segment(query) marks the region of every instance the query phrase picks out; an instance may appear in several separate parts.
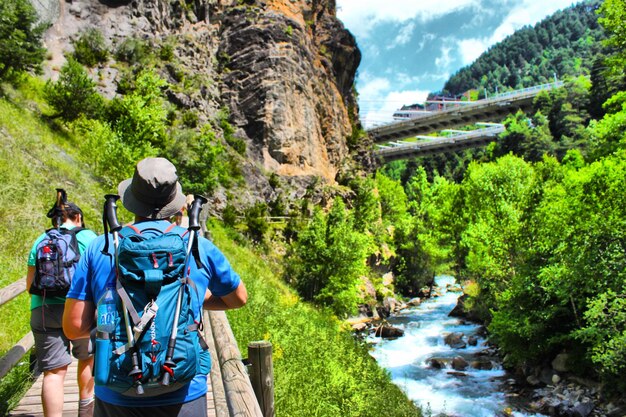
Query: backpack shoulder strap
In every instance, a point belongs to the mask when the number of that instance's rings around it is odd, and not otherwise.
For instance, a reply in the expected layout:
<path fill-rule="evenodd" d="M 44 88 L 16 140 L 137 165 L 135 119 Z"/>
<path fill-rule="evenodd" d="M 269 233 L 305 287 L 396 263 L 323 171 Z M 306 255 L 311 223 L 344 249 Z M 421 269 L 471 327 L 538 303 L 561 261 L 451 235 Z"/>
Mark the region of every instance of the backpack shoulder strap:
<path fill-rule="evenodd" d="M 122 238 L 134 235 L 139 235 L 141 234 L 141 230 L 134 225 L 133 224 L 129 224 L 125 226 L 118 232 L 120 238 Z"/>
<path fill-rule="evenodd" d="M 73 234 L 75 235 L 81 232 L 82 231 L 87 230 L 86 228 L 82 227 L 75 227 L 71 229 L 67 229 L 68 232 Z"/>

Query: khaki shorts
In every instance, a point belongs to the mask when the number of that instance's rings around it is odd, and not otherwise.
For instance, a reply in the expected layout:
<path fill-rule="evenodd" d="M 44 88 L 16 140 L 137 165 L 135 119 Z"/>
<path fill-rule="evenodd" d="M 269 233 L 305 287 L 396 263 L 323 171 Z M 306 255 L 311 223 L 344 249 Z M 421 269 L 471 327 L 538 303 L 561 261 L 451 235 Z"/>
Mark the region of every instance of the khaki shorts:
<path fill-rule="evenodd" d="M 72 348 L 72 355 L 79 360 L 84 360 L 88 358 L 92 355 L 91 341 L 89 338 L 70 341 L 64 334 L 62 328 L 62 320 L 64 305 L 60 304 L 51 304 L 36 308 L 31 311 L 31 316 L 30 325 L 34 336 L 35 344 L 35 351 L 37 359 L 37 366 L 40 372 L 61 368 L 70 364 L 72 360 L 70 354 L 70 345 Z"/>

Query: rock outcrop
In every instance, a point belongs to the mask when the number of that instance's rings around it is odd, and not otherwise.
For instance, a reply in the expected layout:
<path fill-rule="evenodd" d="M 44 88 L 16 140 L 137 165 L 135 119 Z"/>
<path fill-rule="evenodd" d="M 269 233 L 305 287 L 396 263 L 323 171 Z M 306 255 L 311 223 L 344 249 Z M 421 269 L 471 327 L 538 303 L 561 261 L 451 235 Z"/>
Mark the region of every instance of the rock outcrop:
<path fill-rule="evenodd" d="M 354 38 L 336 17 L 334 0 L 200 0 L 188 1 L 150 0 L 38 0 L 37 7 L 52 24 L 45 36 L 45 44 L 49 51 L 45 74 L 54 79 L 64 61 L 64 55 L 72 50 L 72 41 L 86 28 L 98 28 L 113 50 L 128 39 L 139 39 L 155 47 L 166 42 L 173 44 L 178 67 L 164 66 L 162 76 L 175 86 L 177 70 L 196 77 L 198 84 L 192 91 L 170 88 L 165 97 L 179 108 L 196 110 L 201 123 L 211 120 L 220 108 L 227 107 L 230 113 L 230 123 L 236 127 L 235 136 L 246 142 L 246 154 L 242 163 L 249 189 L 259 199 L 271 199 L 266 177 L 271 173 L 279 174 L 294 189 L 303 189 L 322 178 L 326 183 L 334 183 L 342 171 L 354 170 L 354 131 L 360 128 L 357 103 L 353 90 L 354 79 L 361 56 Z M 109 97 L 115 96 L 117 82 L 122 76 L 112 61 L 94 70 L 100 90 Z M 373 161 L 367 152 L 361 152 L 359 163 L 372 167 Z M 295 198 L 301 197 L 302 192 L 294 192 Z"/>
<path fill-rule="evenodd" d="M 334 1 L 293 0 L 250 1 L 240 6 L 224 7 L 218 17 L 220 24 L 220 44 L 218 54 L 221 64 L 223 84 L 222 96 L 231 110 L 235 124 L 243 129 L 250 143 L 249 156 L 260 163 L 265 170 L 286 176 L 303 175 L 320 176 L 333 183 L 348 153 L 347 138 L 352 135 L 355 104 L 352 88 L 357 67 L 360 61 L 360 53 L 353 38 L 336 18 Z"/>

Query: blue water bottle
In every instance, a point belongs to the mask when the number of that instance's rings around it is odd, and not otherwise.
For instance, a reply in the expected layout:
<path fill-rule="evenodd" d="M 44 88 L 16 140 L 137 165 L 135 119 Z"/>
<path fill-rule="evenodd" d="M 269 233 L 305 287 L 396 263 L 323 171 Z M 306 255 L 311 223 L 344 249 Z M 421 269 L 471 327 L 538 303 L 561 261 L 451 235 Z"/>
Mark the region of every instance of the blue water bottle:
<path fill-rule="evenodd" d="M 110 340 L 114 333 L 118 319 L 117 302 L 117 294 L 113 285 L 109 285 L 98 301 L 97 306 L 97 321 L 96 344 L 94 377 L 96 385 L 103 385 L 107 383 L 109 372 L 109 359 L 111 355 Z"/>

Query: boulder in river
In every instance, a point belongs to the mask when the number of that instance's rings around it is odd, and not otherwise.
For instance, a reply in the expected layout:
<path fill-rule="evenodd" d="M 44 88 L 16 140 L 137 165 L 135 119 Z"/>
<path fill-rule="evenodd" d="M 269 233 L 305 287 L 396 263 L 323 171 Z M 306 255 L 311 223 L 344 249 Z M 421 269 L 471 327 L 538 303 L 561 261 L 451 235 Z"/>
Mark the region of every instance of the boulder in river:
<path fill-rule="evenodd" d="M 375 330 L 375 336 L 383 338 L 395 338 L 400 337 L 404 335 L 404 330 L 399 328 L 386 325 L 379 325 Z"/>
<path fill-rule="evenodd" d="M 467 361 L 462 357 L 461 356 L 457 356 L 452 359 L 452 360 L 451 364 L 453 369 L 460 371 L 465 370 L 469 365 Z"/>
<path fill-rule="evenodd" d="M 466 343 L 463 339 L 464 334 L 460 332 L 454 332 L 447 334 L 444 338 L 444 342 L 451 347 L 455 349 L 463 349 L 467 347 Z"/>

